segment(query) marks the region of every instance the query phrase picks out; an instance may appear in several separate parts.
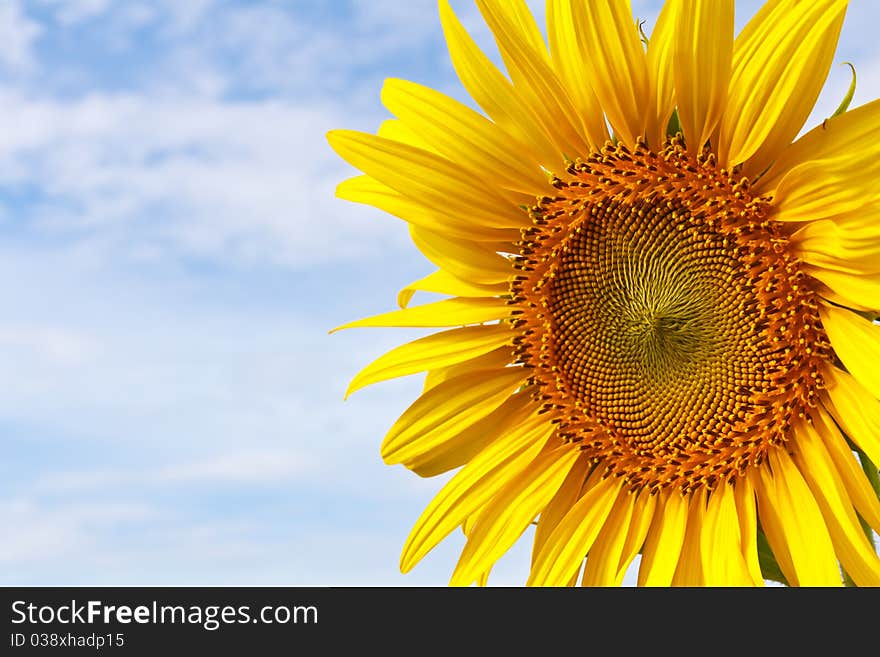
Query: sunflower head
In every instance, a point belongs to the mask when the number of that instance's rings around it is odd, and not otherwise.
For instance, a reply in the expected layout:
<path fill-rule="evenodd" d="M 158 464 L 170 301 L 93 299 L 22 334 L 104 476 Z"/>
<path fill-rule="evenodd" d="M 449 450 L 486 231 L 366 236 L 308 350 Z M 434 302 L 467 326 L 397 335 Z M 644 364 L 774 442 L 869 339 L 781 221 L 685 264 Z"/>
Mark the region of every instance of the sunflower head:
<path fill-rule="evenodd" d="M 381 448 L 384 459 L 428 476 L 461 467 L 418 520 L 404 548 L 401 565 L 407 571 L 457 526 L 468 537 L 451 583 L 484 583 L 495 561 L 534 523 L 532 584 L 616 584 L 639 554 L 639 584 L 760 585 L 769 572 L 791 584 L 880 584 L 880 564 L 870 527 L 879 531 L 880 380 L 870 360 L 880 356 L 880 208 L 876 187 L 880 102 L 846 112 L 852 92 L 836 115 L 795 141 L 827 77 L 847 4 L 844 0 L 769 2 L 735 37 L 732 0 L 668 0 L 650 36 L 641 39 L 627 1 L 548 1 L 546 37 L 522 2 L 477 0 L 507 66 L 507 77 L 478 49 L 444 0 L 439 10 L 454 66 L 484 115 L 420 85 L 391 80 L 382 98 L 397 119 L 385 123 L 377 136 L 341 131 L 330 133 L 331 146 L 367 175 L 340 184 L 339 196 L 379 207 L 407 221 L 416 247 L 439 269 L 401 291 L 400 309 L 345 326 L 435 326 L 447 329 L 398 348 L 363 369 L 349 389 L 397 376 L 427 372 L 423 393 L 392 426 Z M 444 301 L 408 306 L 417 290 L 448 295 Z"/>
<path fill-rule="evenodd" d="M 619 142 L 566 167 L 566 180 L 553 179 L 556 195 L 542 198 L 530 213 L 535 227 L 524 230 L 512 285 L 518 361 L 534 369 L 532 382 L 546 409 L 558 412 L 560 433 L 624 478 L 631 490 L 676 487 L 687 493 L 702 486 L 713 487 L 743 475 L 749 465 L 759 465 L 770 447 L 784 443 L 793 423 L 816 404 L 822 366 L 831 352 L 819 319 L 815 293 L 786 249 L 783 231 L 769 218 L 769 200 L 752 197 L 747 179 L 717 167 L 713 154 L 706 148 L 694 159 L 678 134 L 656 154 L 640 138 L 632 150 Z"/>

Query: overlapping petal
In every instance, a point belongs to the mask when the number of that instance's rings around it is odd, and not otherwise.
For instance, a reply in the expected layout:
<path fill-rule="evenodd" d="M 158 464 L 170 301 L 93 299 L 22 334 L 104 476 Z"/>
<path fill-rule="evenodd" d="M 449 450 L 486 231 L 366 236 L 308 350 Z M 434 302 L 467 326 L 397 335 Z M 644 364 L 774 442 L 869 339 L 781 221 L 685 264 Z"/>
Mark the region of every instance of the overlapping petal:
<path fill-rule="evenodd" d="M 809 423 L 804 422 L 797 430 L 795 460 L 821 510 L 831 537 L 835 552 L 847 574 L 860 586 L 880 586 L 880 558 L 862 529 L 845 485 L 819 435 Z"/>
<path fill-rule="evenodd" d="M 461 82 L 470 95 L 494 122 L 527 146 L 531 156 L 537 158 L 542 164 L 556 166 L 560 160 L 560 154 L 551 138 L 519 97 L 513 85 L 494 65 L 491 61 L 477 46 L 461 24 L 446 0 L 440 0 L 440 17 L 451 59 Z"/>
<path fill-rule="evenodd" d="M 561 486 L 578 457 L 578 449 L 570 445 L 562 445 L 554 450 L 545 452 L 535 459 L 529 467 L 506 483 L 477 516 L 474 528 L 468 532 L 468 538 L 450 582 L 453 585 L 470 585 L 502 556 L 525 531 L 533 520 L 539 514 Z"/>
<path fill-rule="evenodd" d="M 495 324 L 460 328 L 433 334 L 400 346 L 388 352 L 365 367 L 353 378 L 346 393 L 346 397 L 359 389 L 382 381 L 457 363 L 482 355 L 513 341 L 514 334 L 506 324 Z"/>
<path fill-rule="evenodd" d="M 679 117 L 688 147 L 698 152 L 709 139 L 721 118 L 726 104 L 732 69 L 734 20 L 734 0 L 679 0 L 676 15 L 676 29 L 673 58 L 675 86 Z"/>
<path fill-rule="evenodd" d="M 394 140 L 355 131 L 339 130 L 328 133 L 328 140 L 337 153 L 354 166 L 401 194 L 430 207 L 439 206 L 458 216 L 468 217 L 469 221 L 491 228 L 514 228 L 526 225 L 527 216 L 496 190 L 481 184 L 453 162 L 437 155 Z"/>
<path fill-rule="evenodd" d="M 580 154 L 591 151 L 591 140 L 582 131 L 583 124 L 577 118 L 577 112 L 566 89 L 557 77 L 550 64 L 547 48 L 532 22 L 523 19 L 525 12 L 522 0 L 510 0 L 504 3 L 484 0 L 477 0 L 478 6 L 493 34 L 519 97 L 527 106 L 532 115 L 550 137 L 558 153 Z"/>
<path fill-rule="evenodd" d="M 546 426 L 540 417 L 532 416 L 512 427 L 504 441 L 495 441 L 478 454 L 444 486 L 428 505 L 416 523 L 405 544 L 401 558 L 401 571 L 407 572 L 445 537 L 488 502 L 497 491 L 499 487 L 526 469 L 543 449 L 545 442 L 555 428 Z"/>
<path fill-rule="evenodd" d="M 551 65 L 568 92 L 576 111 L 576 116 L 580 123 L 582 132 L 593 146 L 602 146 L 609 137 L 602 108 L 592 86 L 591 73 L 587 66 L 588 54 L 582 51 L 573 19 L 571 0 L 547 0 L 547 26 L 549 47 L 551 55 Z"/>
<path fill-rule="evenodd" d="M 880 369 L 876 368 L 880 360 L 880 326 L 859 315 L 848 310 L 824 304 L 820 310 L 823 325 L 840 359 L 852 375 L 876 398 L 880 398 Z"/>
<path fill-rule="evenodd" d="M 769 468 L 758 468 L 754 482 L 757 490 L 758 512 L 760 521 L 778 563 L 789 582 L 802 586 L 840 586 L 842 582 L 832 541 L 819 505 L 799 469 L 784 450 L 774 448 L 769 455 Z"/>
<path fill-rule="evenodd" d="M 548 538 L 534 563 L 528 583 L 532 586 L 564 586 L 576 575 L 585 556 L 589 551 L 600 532 L 620 493 L 621 482 L 613 477 L 606 477 L 598 480 L 569 510 Z"/>
<path fill-rule="evenodd" d="M 638 576 L 638 586 L 670 586 L 678 563 L 685 537 L 688 513 L 688 501 L 678 490 L 660 492 L 653 521 L 646 538 Z"/>
<path fill-rule="evenodd" d="M 742 31 L 735 41 L 732 78 L 726 108 L 718 131 L 718 153 L 721 164 L 745 163 L 745 174 L 755 177 L 769 167 L 797 135 L 812 110 L 827 77 L 840 33 L 847 4 L 847 0 L 816 0 L 809 2 L 798 0 L 776 0 L 766 4 Z"/>
<path fill-rule="evenodd" d="M 659 148 L 666 140 L 669 123 L 676 105 L 675 74 L 673 63 L 676 49 L 677 21 L 677 10 L 680 5 L 676 2 L 666 2 L 661 10 L 647 46 L 647 55 L 650 89 L 648 110 L 653 105 L 653 115 L 648 121 L 646 137 L 652 147 Z"/>
<path fill-rule="evenodd" d="M 414 132 L 422 137 L 447 158 L 469 171 L 473 176 L 502 187 L 525 193 L 527 197 L 535 197 L 547 187 L 547 180 L 537 161 L 529 161 L 527 148 L 479 113 L 437 91 L 405 80 L 388 79 L 383 87 L 382 99 L 386 107 Z"/>
<path fill-rule="evenodd" d="M 596 94 L 616 137 L 628 145 L 634 145 L 638 137 L 645 135 L 648 124 L 648 116 L 644 109 L 650 105 L 650 79 L 646 55 L 635 26 L 629 0 L 596 0 L 589 2 L 572 3 L 573 20 L 581 51 L 584 55 L 591 85 Z"/>

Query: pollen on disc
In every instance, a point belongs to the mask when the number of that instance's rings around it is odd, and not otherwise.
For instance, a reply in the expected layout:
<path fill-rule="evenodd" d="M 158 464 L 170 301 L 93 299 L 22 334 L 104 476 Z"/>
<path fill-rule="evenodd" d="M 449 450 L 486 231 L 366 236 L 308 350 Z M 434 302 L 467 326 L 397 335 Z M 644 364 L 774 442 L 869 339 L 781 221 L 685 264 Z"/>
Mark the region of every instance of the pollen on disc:
<path fill-rule="evenodd" d="M 750 195 L 747 181 L 717 167 L 711 154 L 689 155 L 679 138 L 670 140 L 657 154 L 640 142 L 634 150 L 610 145 L 586 160 L 574 163 L 554 182 L 558 196 L 543 198 L 532 210 L 533 226 L 524 231 L 512 294 L 522 338 L 518 343 L 518 359 L 532 369 L 538 398 L 557 415 L 563 434 L 634 487 L 680 487 L 684 492 L 727 481 L 763 459 L 768 447 L 784 442 L 794 419 L 810 411 L 822 382 L 819 371 L 831 348 L 819 321 L 815 296 L 790 253 L 781 227 L 767 218 L 768 201 Z"/>

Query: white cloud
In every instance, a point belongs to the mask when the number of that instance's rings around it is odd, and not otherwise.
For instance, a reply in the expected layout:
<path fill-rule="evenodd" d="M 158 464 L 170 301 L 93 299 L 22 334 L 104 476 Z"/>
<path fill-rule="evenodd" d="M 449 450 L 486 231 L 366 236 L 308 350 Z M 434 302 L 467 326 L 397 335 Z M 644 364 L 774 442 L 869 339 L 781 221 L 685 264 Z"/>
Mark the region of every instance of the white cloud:
<path fill-rule="evenodd" d="M 254 450 L 241 451 L 227 453 L 197 462 L 173 464 L 162 469 L 158 474 L 158 481 L 168 483 L 214 482 L 258 485 L 295 479 L 318 469 L 313 454 L 282 451 Z"/>
<path fill-rule="evenodd" d="M 52 9 L 57 20 L 64 25 L 68 25 L 92 19 L 106 13 L 114 0 L 39 0 L 39 2 L 50 9 Z"/>
<path fill-rule="evenodd" d="M 66 504 L 60 507 L 48 507 L 30 499 L 15 498 L 11 500 L 0 500 L 0 526 L 6 528 L 4 539 L 0 544 L 0 564 L 9 563 L 20 565 L 60 559 L 76 552 L 85 552 L 96 547 L 96 532 L 109 528 L 147 519 L 152 515 L 151 508 L 142 504 L 116 503 L 111 500 Z M 0 581 L 10 580 L 8 572 Z"/>
<path fill-rule="evenodd" d="M 16 326 L 5 322 L 0 328 L 0 369 L 11 370 L 9 363 L 2 358 L 13 356 L 17 359 L 22 357 L 27 360 L 40 360 L 54 367 L 70 367 L 79 365 L 93 358 L 98 348 L 94 341 L 87 337 L 61 327 L 27 326 Z"/>
<path fill-rule="evenodd" d="M 138 468 L 121 467 L 113 469 L 102 467 L 98 469 L 62 470 L 42 474 L 29 488 L 38 494 L 80 494 L 113 489 L 130 495 L 136 491 L 169 485 L 180 486 L 277 486 L 287 483 L 315 481 L 317 477 L 326 476 L 332 468 L 317 462 L 315 454 L 304 451 L 298 446 L 294 448 L 266 447 L 260 437 L 256 437 L 255 446 L 226 449 L 221 445 L 199 459 L 187 461 L 174 461 L 164 465 L 154 462 L 141 464 Z M 194 439 L 191 445 L 201 444 L 204 448 L 207 441 Z"/>
<path fill-rule="evenodd" d="M 301 267 L 365 253 L 395 232 L 392 221 L 364 221 L 368 212 L 346 207 L 333 197 L 336 184 L 349 175 L 347 166 L 329 149 L 324 136 L 327 130 L 347 123 L 335 107 L 298 105 L 273 101 L 225 103 L 189 98 L 157 98 L 96 95 L 74 102 L 35 100 L 9 93 L 0 96 L 0 114 L 18 129 L 0 135 L 0 183 L 39 188 L 42 197 L 25 208 L 38 228 L 48 234 L 81 238 L 98 233 L 114 249 L 200 257 L 219 260 Z"/>
<path fill-rule="evenodd" d="M 33 49 L 36 39 L 41 35 L 43 31 L 39 24 L 25 15 L 18 0 L 7 0 L 0 4 L 0 64 L 10 72 L 14 74 L 23 74 L 32 70 L 35 64 Z"/>

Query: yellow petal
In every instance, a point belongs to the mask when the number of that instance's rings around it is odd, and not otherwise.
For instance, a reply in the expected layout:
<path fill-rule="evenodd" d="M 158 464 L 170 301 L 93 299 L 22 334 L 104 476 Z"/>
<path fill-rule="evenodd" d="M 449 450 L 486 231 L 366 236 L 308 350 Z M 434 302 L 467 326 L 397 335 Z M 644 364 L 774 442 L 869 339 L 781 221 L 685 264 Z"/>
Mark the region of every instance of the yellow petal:
<path fill-rule="evenodd" d="M 799 586 L 840 586 L 842 582 L 832 542 L 820 508 L 802 475 L 787 453 L 782 448 L 774 448 L 769 453 L 769 467 L 760 467 L 760 485 L 757 489 L 758 511 L 762 527 L 779 565 L 789 582 Z"/>
<path fill-rule="evenodd" d="M 622 584 L 627 571 L 632 561 L 643 547 L 653 519 L 658 495 L 650 495 L 648 491 L 644 490 L 638 494 L 626 539 L 622 551 L 614 584 L 618 586 Z"/>
<path fill-rule="evenodd" d="M 561 154 L 536 119 L 522 102 L 513 86 L 480 50 L 464 29 L 446 0 L 441 0 L 439 4 L 441 21 L 452 63 L 463 85 L 470 95 L 486 112 L 495 123 L 515 137 L 518 141 L 530 147 L 532 156 L 553 170 L 561 162 Z"/>
<path fill-rule="evenodd" d="M 727 105 L 719 132 L 719 160 L 723 166 L 746 162 L 744 173 L 751 177 L 763 172 L 790 143 L 800 130 L 810 113 L 825 82 L 838 40 L 847 4 L 846 0 L 814 0 L 808 3 L 797 0 L 780 0 L 769 5 L 751 21 L 735 41 L 732 78 Z"/>
<path fill-rule="evenodd" d="M 596 539 L 621 490 L 621 480 L 615 477 L 609 476 L 600 480 L 581 497 L 569 511 L 546 541 L 534 564 L 527 585 L 532 586 L 561 586 L 566 584 L 577 572 L 584 558 Z"/>
<path fill-rule="evenodd" d="M 756 586 L 763 586 L 765 582 L 760 569 L 757 547 L 757 516 L 754 487 L 748 477 L 739 477 L 735 483 L 734 493 L 740 529 L 742 552 L 743 558 L 751 578 L 752 584 Z"/>
<path fill-rule="evenodd" d="M 429 261 L 457 278 L 468 283 L 491 285 L 507 282 L 516 274 L 510 261 L 493 250 L 492 246 L 482 243 L 451 239 L 439 233 L 415 226 L 410 226 L 410 235 L 415 245 Z"/>
<path fill-rule="evenodd" d="M 423 390 L 425 392 L 443 382 L 456 377 L 479 370 L 487 370 L 491 369 L 500 370 L 511 364 L 514 360 L 512 346 L 503 346 L 485 354 L 460 362 L 432 369 L 426 374 Z"/>
<path fill-rule="evenodd" d="M 723 113 L 730 83 L 733 54 L 734 0 L 681 0 L 677 14 L 674 59 L 675 92 L 677 99 L 679 116 L 689 150 L 697 154 L 711 136 Z"/>
<path fill-rule="evenodd" d="M 567 477 L 555 495 L 542 512 L 536 528 L 533 545 L 531 562 L 533 566 L 546 541 L 571 508 L 581 496 L 582 492 L 592 486 L 601 477 L 598 472 L 594 473 L 595 480 L 588 483 L 588 476 L 593 466 L 590 459 L 582 456 L 572 467 Z"/>
<path fill-rule="evenodd" d="M 868 457 L 875 464 L 880 463 L 880 402 L 875 398 L 857 381 L 849 374 L 834 367 L 829 367 L 825 373 L 826 389 L 822 397 L 823 404 L 846 434 Z"/>
<path fill-rule="evenodd" d="M 814 160 L 824 160 L 846 154 L 858 158 L 867 145 L 877 144 L 880 139 L 880 99 L 828 119 L 789 146 L 774 163 L 770 170 L 757 181 L 753 188 L 756 194 L 774 194 L 782 179 L 798 166 Z M 865 192 L 873 192 L 873 187 Z"/>
<path fill-rule="evenodd" d="M 880 369 L 876 366 L 880 361 L 880 326 L 850 311 L 825 304 L 820 304 L 820 314 L 822 323 L 836 353 L 849 371 L 875 398 L 880 398 Z"/>
<path fill-rule="evenodd" d="M 579 448 L 565 443 L 560 447 L 546 452 L 536 458 L 528 468 L 508 482 L 482 509 L 464 548 L 450 582 L 454 586 L 466 586 L 477 580 L 480 573 L 490 568 L 516 541 L 559 489 L 579 454 Z"/>
<path fill-rule="evenodd" d="M 797 585 L 796 573 L 790 552 L 788 547 L 783 525 L 779 517 L 782 513 L 791 512 L 787 509 L 778 509 L 777 504 L 776 484 L 769 466 L 765 463 L 748 471 L 748 477 L 755 491 L 756 504 L 759 514 L 761 528 L 766 538 L 775 559 L 780 569 L 790 584 Z"/>
<path fill-rule="evenodd" d="M 790 242 L 801 260 L 818 268 L 827 269 L 851 275 L 859 279 L 862 274 L 880 274 L 880 224 L 876 224 L 872 221 L 841 221 L 839 217 L 835 220 L 823 219 L 809 222 L 791 236 Z M 880 304 L 878 297 L 876 304 Z"/>
<path fill-rule="evenodd" d="M 794 459 L 821 509 L 837 555 L 844 569 L 858 586 L 880 586 L 880 559 L 862 529 L 842 480 L 821 438 L 808 422 L 803 422 L 797 427 Z"/>
<path fill-rule="evenodd" d="M 416 134 L 420 135 L 451 161 L 466 167 L 476 176 L 495 181 L 499 185 L 528 194 L 532 197 L 541 195 L 548 187 L 547 178 L 536 160 L 529 161 L 529 153 L 508 134 L 479 113 L 433 89 L 412 82 L 396 79 L 385 80 L 381 98 L 385 106 Z"/>
<path fill-rule="evenodd" d="M 461 218 L 444 213 L 442 209 L 436 206 L 430 207 L 404 196 L 369 176 L 357 176 L 339 183 L 336 192 L 338 198 L 375 207 L 414 225 L 458 239 L 496 242 L 507 241 L 511 243 L 520 238 L 520 231 L 514 228 L 506 229 L 489 228 L 473 223 L 468 223 Z"/>
<path fill-rule="evenodd" d="M 858 463 L 854 454 L 832 419 L 828 415 L 826 410 L 820 406 L 817 410 L 815 428 L 821 437 L 824 445 L 828 452 L 852 502 L 859 515 L 876 531 L 880 532 L 880 501 L 864 472 Z"/>
<path fill-rule="evenodd" d="M 647 126 L 648 143 L 658 151 L 665 141 L 669 121 L 676 104 L 675 95 L 675 78 L 673 60 L 675 53 L 677 11 L 680 5 L 678 2 L 666 2 L 661 10 L 648 44 L 647 53 L 651 101 L 649 106 L 654 108 L 654 114 Z"/>
<path fill-rule="evenodd" d="M 670 586 L 679 560 L 685 536 L 688 512 L 688 501 L 677 489 L 669 492 L 663 491 L 657 494 L 659 498 L 656 507 L 652 524 L 645 541 L 638 577 L 638 586 Z"/>
<path fill-rule="evenodd" d="M 875 183 L 880 172 L 880 164 L 872 148 L 862 148 L 850 151 L 842 150 L 830 155 L 806 161 L 790 169 L 777 185 L 773 203 L 774 211 L 772 217 L 778 221 L 798 222 L 832 220 L 842 216 L 851 215 L 861 220 L 866 228 L 873 228 L 874 238 L 878 234 L 876 219 L 880 213 L 876 207 L 880 196 Z M 875 219 L 870 222 L 864 220 L 869 218 Z"/>
<path fill-rule="evenodd" d="M 880 274 L 861 274 L 857 275 L 809 265 L 803 265 L 802 270 L 820 282 L 827 288 L 820 291 L 822 295 L 836 303 L 860 310 L 873 311 L 880 310 Z"/>
<path fill-rule="evenodd" d="M 463 429 L 497 409 L 523 382 L 529 373 L 523 367 L 507 367 L 509 368 L 482 370 L 466 374 L 444 381 L 421 395 L 400 417 L 386 435 L 381 447 L 382 458 L 389 464 L 401 463 L 452 438 Z"/>
<path fill-rule="evenodd" d="M 483 326 L 468 327 L 436 333 L 400 346 L 388 352 L 371 363 L 360 371 L 351 382 L 346 393 L 346 398 L 355 391 L 375 383 L 465 361 L 491 351 L 512 341 L 514 334 L 506 324 L 496 324 Z"/>
<path fill-rule="evenodd" d="M 507 431 L 535 412 L 534 405 L 527 390 L 513 395 L 506 400 L 494 411 L 487 416 L 473 423 L 448 440 L 432 447 L 404 462 L 403 465 L 422 477 L 432 477 L 449 471 L 467 463 L 488 445 L 496 440 L 505 436 Z"/>
<path fill-rule="evenodd" d="M 542 449 L 547 439 L 556 427 L 545 422 L 545 416 L 533 416 L 527 420 L 511 427 L 505 439 L 493 442 L 484 449 L 447 483 L 425 509 L 407 539 L 401 558 L 401 572 L 407 572 L 444 538 L 486 503 L 497 491 L 499 487 L 527 468 Z"/>
<path fill-rule="evenodd" d="M 522 8 L 521 0 L 509 0 L 505 3 L 477 0 L 477 4 L 486 22 L 492 31 L 507 69 L 519 96 L 550 137 L 559 153 L 586 155 L 590 150 L 590 141 L 580 133 L 581 123 L 576 119 L 577 112 L 565 88 L 552 70 L 543 40 L 536 44 L 528 37 L 535 32 L 523 32 L 518 26 L 518 18 L 528 12 Z"/>
<path fill-rule="evenodd" d="M 624 492 L 620 494 L 589 553 L 584 570 L 582 582 L 582 586 L 611 586 L 616 584 L 620 561 L 632 518 L 636 497 L 634 493 Z"/>
<path fill-rule="evenodd" d="M 492 298 L 454 298 L 393 311 L 347 323 L 332 330 L 331 332 L 358 327 L 433 327 L 460 326 L 498 320 L 509 316 L 510 309 L 505 300 Z"/>
<path fill-rule="evenodd" d="M 326 135 L 330 146 L 347 162 L 398 192 L 429 207 L 440 207 L 450 214 L 468 217 L 470 221 L 492 228 L 514 228 L 528 225 L 528 218 L 525 213 L 456 164 L 440 156 L 406 144 L 374 135 L 346 130 L 333 130 Z"/>
<path fill-rule="evenodd" d="M 548 37 L 553 69 L 565 87 L 576 110 L 575 118 L 580 119 L 583 134 L 591 144 L 598 147 L 604 144 L 609 137 L 602 108 L 590 82 L 590 74 L 586 65 L 587 56 L 582 52 L 573 21 L 571 0 L 548 0 L 546 7 L 546 14 Z"/>
<path fill-rule="evenodd" d="M 692 494 L 689 504 L 686 530 L 677 566 L 672 581 L 672 586 L 685 586 L 689 587 L 700 586 L 708 584 L 703 567 L 702 543 L 703 525 L 706 512 L 707 500 L 706 489 L 704 487 Z"/>
<path fill-rule="evenodd" d="M 508 283 L 484 284 L 477 284 L 463 281 L 444 270 L 438 270 L 409 284 L 400 290 L 397 298 L 398 304 L 402 309 L 408 306 L 416 292 L 420 291 L 460 297 L 498 297 L 509 293 L 509 287 Z"/>
<path fill-rule="evenodd" d="M 754 584 L 754 578 L 744 558 L 743 539 L 733 486 L 729 484 L 722 484 L 711 491 L 701 527 L 700 546 L 704 584 L 710 586 L 750 586 Z"/>
<path fill-rule="evenodd" d="M 549 62 L 547 47 L 540 29 L 526 1 L 522 0 L 506 0 L 502 3 L 492 0 L 499 10 L 504 12 L 504 17 L 533 55 L 545 63 Z"/>
<path fill-rule="evenodd" d="M 401 121 L 396 119 L 386 119 L 380 126 L 376 134 L 381 137 L 400 142 L 441 156 L 441 153 L 436 148 L 434 144 L 421 135 L 408 125 Z"/>
<path fill-rule="evenodd" d="M 629 0 L 591 0 L 593 1 L 572 3 L 575 28 L 582 53 L 586 53 L 585 61 L 590 77 L 591 86 L 595 92 L 617 138 L 629 146 L 634 146 L 637 137 L 645 135 L 648 122 L 648 114 L 644 109 L 649 106 L 650 94 L 650 85 L 646 54 L 637 32 Z"/>

